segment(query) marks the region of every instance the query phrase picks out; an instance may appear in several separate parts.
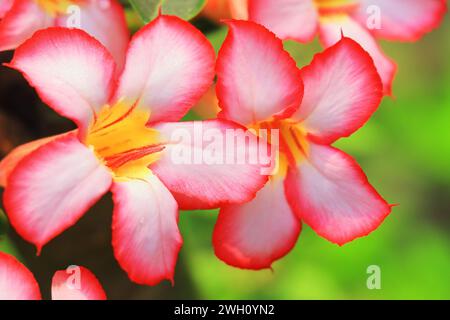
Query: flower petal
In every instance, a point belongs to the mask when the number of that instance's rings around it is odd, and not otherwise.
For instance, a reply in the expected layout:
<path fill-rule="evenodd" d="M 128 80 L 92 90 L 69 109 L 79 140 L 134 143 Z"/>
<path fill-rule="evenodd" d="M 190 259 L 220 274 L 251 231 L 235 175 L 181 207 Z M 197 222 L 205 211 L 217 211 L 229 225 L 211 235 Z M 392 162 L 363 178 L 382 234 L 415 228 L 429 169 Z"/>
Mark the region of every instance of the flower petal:
<path fill-rule="evenodd" d="M 35 87 L 42 100 L 60 114 L 74 121 L 84 131 L 92 120 L 94 113 L 107 103 L 115 83 L 114 78 L 115 63 L 112 57 L 100 43 L 83 31 L 76 29 L 51 28 L 36 32 L 34 36 L 17 49 L 10 66 L 22 72 L 31 85 Z"/>
<path fill-rule="evenodd" d="M 305 91 L 301 106 L 293 118 L 303 122 L 303 126 L 315 141 L 326 144 L 330 144 L 339 138 L 350 135 L 364 124 L 378 107 L 383 96 L 380 78 L 370 56 L 354 41 L 348 38 L 343 38 L 334 46 L 315 56 L 311 64 L 301 70 L 305 87 Z"/>
<path fill-rule="evenodd" d="M 217 94 L 222 111 L 221 117 L 240 123 L 245 126 L 250 124 L 269 119 L 274 116 L 284 117 L 291 114 L 299 107 L 303 93 L 303 86 L 299 70 L 296 66 L 295 62 L 283 48 L 282 42 L 272 33 L 263 27 L 251 22 L 231 20 L 227 22 L 230 29 L 229 33 L 220 51 L 216 67 L 218 76 L 217 87 Z"/>
<path fill-rule="evenodd" d="M 267 163 L 261 158 L 254 158 L 261 151 L 267 155 L 267 144 L 260 141 L 251 133 L 231 122 L 216 120 L 209 120 L 200 122 L 164 123 L 154 127 L 162 134 L 162 139 L 168 142 L 159 160 L 153 164 L 150 168 L 162 181 L 174 195 L 181 209 L 201 209 L 214 208 L 231 203 L 240 203 L 248 201 L 254 197 L 256 193 L 268 181 L 263 169 L 272 159 L 267 156 Z M 227 139 L 228 134 L 232 135 L 236 134 L 236 139 Z M 249 139 L 245 141 L 246 133 Z"/>
<path fill-rule="evenodd" d="M 24 158 L 17 166 L 9 177 L 8 184 L 4 194 L 4 205 L 11 224 L 24 239 L 36 245 L 38 251 L 48 242 L 73 224 L 102 196 L 109 190 L 111 183 L 111 174 L 97 159 L 93 151 L 81 144 L 74 133 L 54 140 L 36 150 Z"/>
<path fill-rule="evenodd" d="M 131 41 L 127 57 L 127 62 L 116 93 L 116 100 L 125 98 L 131 104 L 136 104 L 140 107 L 148 108 L 151 112 L 150 122 L 167 121 L 177 121 L 182 118 L 189 109 L 201 98 L 213 81 L 215 57 L 214 50 L 203 34 L 190 24 L 174 16 L 160 16 L 138 32 Z"/>
<path fill-rule="evenodd" d="M 290 168 L 286 181 L 287 198 L 292 207 L 301 219 L 310 226 L 320 235 L 332 242 L 342 245 L 359 237 L 367 235 L 378 227 L 391 211 L 391 207 L 376 191 L 369 183 L 366 176 L 356 162 L 348 155 L 332 147 L 310 143 L 308 159 L 302 162 L 295 168 Z"/>
<path fill-rule="evenodd" d="M 417 41 L 425 34 L 438 27 L 446 13 L 447 9 L 446 0 L 411 0 L 407 1 L 403 0 L 360 0 L 360 4 L 356 16 L 360 23 L 367 26 L 367 21 L 374 12 L 371 8 L 376 8 L 380 14 L 381 22 L 380 28 L 372 28 L 371 31 L 376 35 L 390 40 L 411 41 Z"/>
<path fill-rule="evenodd" d="M 317 33 L 318 29 L 318 13 L 313 0 L 250 0 L 249 9 L 250 20 L 262 24 L 282 39 L 291 39 L 303 42 L 308 42 L 312 40 Z"/>
<path fill-rule="evenodd" d="M 113 219 L 113 246 L 115 256 L 121 266 L 128 274 L 131 280 L 139 284 L 154 285 L 165 279 L 173 281 L 175 267 L 179 250 L 182 245 L 182 239 L 178 229 L 178 210 L 176 201 L 167 189 L 156 176 L 149 173 L 145 179 L 136 180 L 116 181 L 112 186 L 113 198 L 115 205 Z"/>
<path fill-rule="evenodd" d="M 383 89 L 385 94 L 390 95 L 392 91 L 392 84 L 397 68 L 395 63 L 383 53 L 380 47 L 369 31 L 349 17 L 339 16 L 334 18 L 330 17 L 322 20 L 320 26 L 320 36 L 321 40 L 326 47 L 329 47 L 340 41 L 343 35 L 352 39 L 359 43 L 371 56 L 373 59 L 383 83 Z"/>
<path fill-rule="evenodd" d="M 12 256 L 2 252 L 0 252 L 0 300 L 41 300 L 41 295 L 39 287 L 32 273 L 21 263 Z"/>
<path fill-rule="evenodd" d="M 85 31 L 97 39 L 107 48 L 114 58 L 118 66 L 118 70 L 122 70 L 125 62 L 125 57 L 130 35 L 126 22 L 124 9 L 117 0 L 88 0 L 80 5 L 80 10 L 81 16 L 79 28 Z M 57 19 L 57 25 L 64 27 L 70 26 L 71 15 L 65 15 Z"/>
<path fill-rule="evenodd" d="M 14 2 L 14 0 L 3 0 L 0 4 L 0 19 L 4 17 L 6 13 L 10 10 Z"/>
<path fill-rule="evenodd" d="M 266 268 L 270 268 L 273 262 L 287 254 L 294 246 L 300 233 L 301 227 L 300 221 L 291 210 L 285 197 L 284 183 L 282 179 L 277 178 L 268 182 L 257 194 L 255 199 L 242 205 L 230 205 L 221 209 L 215 228 L 213 238 L 213 243 L 216 255 L 222 260 L 228 264 L 236 267 L 256 270 Z"/>
<path fill-rule="evenodd" d="M 99 281 L 89 269 L 77 266 L 72 266 L 64 270 L 60 270 L 55 273 L 52 279 L 52 289 L 51 287 L 52 300 L 106 300 L 106 295 Z"/>
<path fill-rule="evenodd" d="M 0 22 L 0 51 L 15 49 L 26 40 L 30 38 L 35 31 L 49 27 L 54 24 L 54 19 L 45 13 L 39 6 L 36 1 L 24 0 L 15 0 L 14 3 L 9 3 L 2 4 L 0 11 L 4 16 Z M 13 6 L 8 8 L 8 4 Z"/>
<path fill-rule="evenodd" d="M 57 135 L 36 140 L 19 146 L 12 150 L 0 163 L 0 187 L 6 187 L 9 176 L 21 160 L 35 150 L 53 140 L 54 140 L 59 138 L 69 133 L 65 133 L 63 134 Z"/>

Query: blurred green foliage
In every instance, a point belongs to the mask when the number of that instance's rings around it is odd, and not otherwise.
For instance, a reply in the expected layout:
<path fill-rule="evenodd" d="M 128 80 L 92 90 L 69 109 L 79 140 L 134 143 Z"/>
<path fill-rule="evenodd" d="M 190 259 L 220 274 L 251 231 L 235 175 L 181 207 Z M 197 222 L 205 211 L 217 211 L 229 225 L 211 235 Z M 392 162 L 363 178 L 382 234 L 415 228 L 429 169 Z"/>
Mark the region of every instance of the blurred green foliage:
<path fill-rule="evenodd" d="M 287 256 L 273 265 L 273 270 L 257 271 L 240 270 L 226 265 L 215 257 L 211 244 L 211 237 L 217 212 L 182 212 L 180 221 L 185 241 L 183 252 L 201 297 L 207 299 L 450 299 L 450 76 L 450 40 L 448 36 L 450 21 L 448 17 L 442 27 L 423 38 L 420 42 L 412 44 L 392 43 L 382 43 L 385 50 L 398 64 L 399 70 L 394 85 L 395 98 L 386 97 L 379 109 L 367 125 L 351 137 L 340 141 L 336 145 L 356 158 L 368 176 L 370 181 L 388 201 L 399 205 L 380 227 L 368 236 L 341 247 L 332 244 L 321 238 L 305 225 L 295 249 Z M 301 67 L 309 63 L 315 53 L 321 50 L 317 41 L 307 45 L 288 42 L 284 45 Z M 381 290 L 369 290 L 366 285 L 368 276 L 367 269 L 370 265 L 378 265 L 381 269 Z M 215 48 L 219 48 L 227 32 L 225 27 L 207 34 Z"/>
<path fill-rule="evenodd" d="M 155 18 L 160 10 L 163 14 L 174 15 L 186 20 L 189 20 L 196 16 L 203 8 L 207 0 L 129 0 L 133 7 L 138 13 L 145 22 L 149 22 Z"/>
<path fill-rule="evenodd" d="M 149 22 L 154 19 L 157 15 L 161 4 L 161 0 L 129 0 L 132 6 L 143 20 L 146 22 Z"/>

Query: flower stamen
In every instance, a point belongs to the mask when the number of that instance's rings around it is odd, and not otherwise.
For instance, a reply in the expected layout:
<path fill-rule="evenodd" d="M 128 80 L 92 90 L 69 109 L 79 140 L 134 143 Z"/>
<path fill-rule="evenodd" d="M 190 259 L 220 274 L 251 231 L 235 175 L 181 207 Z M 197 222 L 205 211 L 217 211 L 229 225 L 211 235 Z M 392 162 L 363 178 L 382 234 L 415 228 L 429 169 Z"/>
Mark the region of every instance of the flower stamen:
<path fill-rule="evenodd" d="M 109 168 L 117 175 L 121 175 L 123 167 L 127 167 L 127 172 L 135 170 L 136 172 L 141 170 L 132 167 L 146 167 L 157 160 L 161 151 L 165 148 L 162 142 L 158 131 L 146 126 L 150 117 L 150 112 L 130 105 L 122 101 L 112 106 L 106 105 L 98 114 L 95 122 L 91 125 L 86 138 L 86 144 L 92 146 L 97 155 L 105 164 Z"/>

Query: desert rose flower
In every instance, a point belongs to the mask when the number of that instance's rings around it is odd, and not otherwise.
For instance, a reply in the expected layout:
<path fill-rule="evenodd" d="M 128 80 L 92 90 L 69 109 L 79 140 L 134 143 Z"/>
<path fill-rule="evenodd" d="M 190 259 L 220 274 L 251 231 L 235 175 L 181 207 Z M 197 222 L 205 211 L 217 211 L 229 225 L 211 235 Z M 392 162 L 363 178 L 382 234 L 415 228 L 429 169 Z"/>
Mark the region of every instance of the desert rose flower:
<path fill-rule="evenodd" d="M 330 145 L 340 138 L 349 136 L 364 124 L 377 108 L 382 97 L 382 83 L 371 58 L 356 42 L 348 38 L 343 38 L 335 45 L 315 56 L 311 64 L 299 71 L 294 61 L 283 49 L 281 40 L 262 26 L 252 22 L 240 21 L 228 21 L 230 31 L 219 53 L 217 64 L 217 94 L 222 111 L 219 116 L 239 123 L 253 129 L 279 130 L 279 159 L 278 168 L 263 189 L 258 192 L 255 199 L 245 204 L 225 206 L 221 209 L 214 232 L 213 241 L 216 255 L 228 264 L 241 268 L 256 269 L 269 268 L 273 262 L 288 253 L 294 246 L 301 230 L 302 221 L 309 225 L 316 233 L 334 243 L 342 245 L 358 237 L 364 236 L 376 229 L 391 211 L 391 207 L 374 189 L 357 163 L 348 155 Z"/>
<path fill-rule="evenodd" d="M 129 33 L 125 19 L 124 11 L 118 0 L 2 0 L 0 6 L 0 51 L 15 49 L 26 40 L 28 39 L 38 30 L 56 26 L 81 28 L 99 40 L 103 45 L 107 47 L 115 59 L 120 69 L 123 65 L 127 46 L 129 39 Z"/>
<path fill-rule="evenodd" d="M 311 41 L 317 33 L 325 47 L 330 47 L 340 40 L 342 34 L 357 41 L 372 57 L 382 80 L 385 94 L 391 94 L 393 79 L 397 69 L 394 61 L 385 55 L 377 42 L 375 38 L 381 38 L 398 41 L 416 41 L 424 35 L 439 25 L 446 11 L 446 0 L 249 0 L 249 16 L 251 20 L 262 24 L 278 35 L 281 39 L 292 39 L 302 42 Z"/>
<path fill-rule="evenodd" d="M 173 155 L 182 144 L 183 149 L 199 155 L 210 146 L 174 138 L 174 132 L 193 136 L 198 125 L 224 136 L 227 129 L 242 129 L 237 124 L 223 120 L 177 123 L 211 86 L 214 76 L 215 55 L 212 47 L 205 37 L 190 24 L 176 17 L 160 16 L 137 33 L 130 42 L 125 68 L 119 79 L 115 79 L 115 64 L 113 58 L 99 42 L 83 31 L 53 28 L 38 32 L 17 50 L 10 66 L 21 71 L 45 102 L 60 114 L 74 121 L 78 126 L 78 130 L 32 143 L 18 148 L 0 163 L 0 182 L 6 186 L 4 197 L 5 210 L 12 225 L 22 237 L 36 246 L 39 252 L 46 243 L 71 226 L 101 197 L 111 189 L 114 203 L 112 242 L 115 255 L 120 265 L 136 283 L 153 285 L 164 279 L 172 280 L 178 253 L 182 245 L 182 240 L 178 227 L 178 208 L 213 208 L 229 203 L 238 203 L 250 200 L 268 179 L 261 174 L 261 165 L 248 163 L 218 163 L 211 165 L 194 162 L 179 163 Z M 254 141 L 252 145 L 236 145 L 236 149 L 248 152 L 257 147 Z"/>
<path fill-rule="evenodd" d="M 58 271 L 53 276 L 51 289 L 52 295 L 52 300 L 106 300 L 106 295 L 99 281 L 91 271 L 83 267 L 74 267 L 72 272 L 72 268 Z M 0 251 L 0 300 L 41 300 L 41 294 L 39 286 L 33 275 L 25 266 L 12 256 Z M 73 279 L 70 277 L 78 277 Z"/>

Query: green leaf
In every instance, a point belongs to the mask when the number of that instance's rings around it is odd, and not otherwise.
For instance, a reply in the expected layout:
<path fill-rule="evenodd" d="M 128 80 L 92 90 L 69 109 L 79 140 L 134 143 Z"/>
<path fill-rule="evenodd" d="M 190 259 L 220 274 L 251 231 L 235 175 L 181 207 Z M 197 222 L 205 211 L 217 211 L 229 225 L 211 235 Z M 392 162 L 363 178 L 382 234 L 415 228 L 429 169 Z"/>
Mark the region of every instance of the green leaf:
<path fill-rule="evenodd" d="M 147 23 L 154 19 L 158 14 L 158 11 L 161 5 L 162 0 L 129 0 L 134 9 L 136 10 L 143 20 Z"/>
<path fill-rule="evenodd" d="M 203 8 L 207 0 L 129 0 L 134 8 L 145 22 L 147 23 L 154 19 L 158 14 L 160 7 L 163 14 L 164 14 L 177 16 L 185 20 L 189 20 L 195 17 Z"/>
<path fill-rule="evenodd" d="M 0 236 L 1 236 L 7 232 L 8 228 L 8 222 L 5 214 L 4 213 L 2 209 L 0 209 Z"/>
<path fill-rule="evenodd" d="M 162 11 L 163 14 L 174 15 L 179 17 L 185 20 L 189 20 L 193 18 L 200 13 L 204 6 L 207 0 L 163 0 Z"/>

